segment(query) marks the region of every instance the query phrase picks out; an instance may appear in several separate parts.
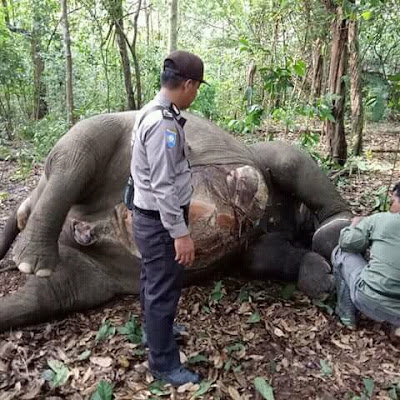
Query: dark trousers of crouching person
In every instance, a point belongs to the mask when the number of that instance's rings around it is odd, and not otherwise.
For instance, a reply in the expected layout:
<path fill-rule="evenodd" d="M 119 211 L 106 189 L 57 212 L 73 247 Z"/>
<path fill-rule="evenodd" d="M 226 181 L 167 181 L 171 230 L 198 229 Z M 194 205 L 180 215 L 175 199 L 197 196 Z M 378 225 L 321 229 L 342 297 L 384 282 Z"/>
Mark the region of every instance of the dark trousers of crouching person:
<path fill-rule="evenodd" d="M 155 371 L 169 371 L 180 366 L 179 348 L 173 334 L 173 325 L 182 288 L 184 267 L 175 260 L 174 240 L 163 226 L 160 219 L 157 215 L 145 215 L 136 209 L 133 216 L 134 238 L 142 257 L 141 262 L 141 290 L 140 297 L 142 310 L 146 331 L 149 350 L 149 369 Z M 187 222 L 187 215 L 185 211 L 185 219 Z"/>
<path fill-rule="evenodd" d="M 354 327 L 357 322 L 359 312 L 371 319 L 378 322 L 388 322 L 394 327 L 400 327 L 400 315 L 394 306 L 397 302 L 398 306 L 397 309 L 400 310 L 400 297 L 396 298 L 391 297 L 386 294 L 381 295 L 375 291 L 371 292 L 371 290 L 363 279 L 361 275 L 364 269 L 368 267 L 369 263 L 361 254 L 348 252 L 336 247 L 333 252 L 331 260 L 335 276 L 337 295 L 338 299 L 337 303 L 336 312 L 343 324 Z M 368 295 L 368 292 L 372 294 L 374 298 Z"/>

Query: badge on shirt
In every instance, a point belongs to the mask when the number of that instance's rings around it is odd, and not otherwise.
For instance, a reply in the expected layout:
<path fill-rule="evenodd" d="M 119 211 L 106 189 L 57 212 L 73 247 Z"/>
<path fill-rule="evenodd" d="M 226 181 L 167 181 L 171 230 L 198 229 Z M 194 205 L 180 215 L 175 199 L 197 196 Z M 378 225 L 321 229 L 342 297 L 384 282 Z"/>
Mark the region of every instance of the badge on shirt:
<path fill-rule="evenodd" d="M 172 131 L 168 129 L 165 132 L 166 139 L 167 143 L 167 146 L 170 148 L 172 148 L 176 146 L 176 136 L 177 136 L 176 132 Z"/>

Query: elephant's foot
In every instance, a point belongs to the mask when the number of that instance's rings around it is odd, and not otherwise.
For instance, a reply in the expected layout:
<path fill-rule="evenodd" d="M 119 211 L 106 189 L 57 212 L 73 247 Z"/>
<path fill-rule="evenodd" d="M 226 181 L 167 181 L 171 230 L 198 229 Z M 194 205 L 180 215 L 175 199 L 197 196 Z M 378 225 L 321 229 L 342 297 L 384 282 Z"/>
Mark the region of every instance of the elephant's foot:
<path fill-rule="evenodd" d="M 39 277 L 47 277 L 51 275 L 59 262 L 58 248 L 57 245 L 45 245 L 39 241 L 32 241 L 24 237 L 16 246 L 14 252 L 14 259 L 20 271 L 26 274 L 34 274 Z"/>
<path fill-rule="evenodd" d="M 312 245 L 312 250 L 326 258 L 329 261 L 333 250 L 338 244 L 339 236 L 342 229 L 350 224 L 352 216 L 352 214 L 348 212 L 344 212 L 333 216 L 324 221 L 320 227 L 316 230 L 313 236 Z"/>
<path fill-rule="evenodd" d="M 330 264 L 320 255 L 313 252 L 308 252 L 302 259 L 299 270 L 298 285 L 299 290 L 312 298 L 324 300 L 334 289 L 334 279 L 331 270 Z"/>

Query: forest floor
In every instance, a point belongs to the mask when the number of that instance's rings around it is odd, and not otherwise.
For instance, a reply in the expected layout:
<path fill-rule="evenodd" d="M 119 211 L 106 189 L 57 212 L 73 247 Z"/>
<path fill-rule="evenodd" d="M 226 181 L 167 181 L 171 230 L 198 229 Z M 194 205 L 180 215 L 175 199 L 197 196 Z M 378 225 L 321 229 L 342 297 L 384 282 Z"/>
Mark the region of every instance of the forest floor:
<path fill-rule="evenodd" d="M 103 340 L 96 340 L 96 336 L 104 321 L 109 321 L 115 327 L 123 326 L 130 315 L 139 315 L 139 302 L 136 296 L 124 297 L 94 311 L 73 314 L 61 320 L 0 334 L 0 400 L 23 399 L 66 399 L 73 400 L 90 399 L 101 379 L 113 383 L 115 399 L 145 399 L 154 398 L 189 399 L 197 397 L 207 399 L 262 399 L 255 388 L 254 379 L 260 376 L 272 385 L 276 400 L 293 399 L 397 399 L 395 386 L 400 383 L 400 347 L 395 347 L 388 339 L 385 325 L 362 319 L 358 331 L 352 331 L 341 325 L 332 313 L 332 304 L 313 302 L 290 285 L 275 282 L 245 281 L 234 278 L 224 278 L 220 287 L 211 281 L 203 287 L 194 286 L 184 289 L 180 305 L 178 321 L 185 324 L 189 335 L 181 348 L 183 357 L 205 377 L 202 385 L 187 385 L 176 390 L 153 381 L 146 367 L 146 357 L 142 348 L 129 342 L 118 331 Z M 400 179 L 400 160 L 392 173 L 396 153 L 367 153 L 368 157 L 355 162 L 353 168 L 339 176 L 338 188 L 357 214 L 369 214 L 377 198 L 377 190 Z M 27 177 L 23 176 L 16 162 L 0 161 L 0 229 L 4 226 L 7 216 L 37 183 L 42 167 L 35 167 Z M 368 127 L 365 137 L 365 149 L 397 149 L 400 136 L 398 126 L 387 124 L 375 124 Z M 24 278 L 16 269 L 0 273 L 0 301 L 23 284 Z M 59 374 L 53 379 L 69 379 L 61 386 L 52 389 L 44 378 L 49 362 Z M 295 135 L 282 135 L 278 138 L 292 142 L 296 140 Z M 1 267 L 13 266 L 9 255 L 2 262 Z M 55 366 L 50 360 L 58 360 L 60 364 Z"/>

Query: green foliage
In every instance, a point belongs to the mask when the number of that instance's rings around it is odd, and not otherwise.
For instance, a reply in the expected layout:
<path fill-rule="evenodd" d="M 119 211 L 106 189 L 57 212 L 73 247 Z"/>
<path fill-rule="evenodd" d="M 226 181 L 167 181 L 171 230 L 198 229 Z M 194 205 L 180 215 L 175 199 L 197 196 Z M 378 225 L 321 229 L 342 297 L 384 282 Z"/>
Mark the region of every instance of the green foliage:
<path fill-rule="evenodd" d="M 207 381 L 203 380 L 200 384 L 200 386 L 194 394 L 193 398 L 199 397 L 203 395 L 208 392 L 211 387 L 212 383 L 211 381 Z"/>
<path fill-rule="evenodd" d="M 167 395 L 169 392 L 169 390 L 165 388 L 165 382 L 158 380 L 154 380 L 156 381 L 151 382 L 148 387 L 149 391 L 154 395 L 161 396 Z"/>
<path fill-rule="evenodd" d="M 118 328 L 118 332 L 121 334 L 126 335 L 131 342 L 135 344 L 140 344 L 142 339 L 142 330 L 136 316 L 133 316 L 127 321 L 123 327 Z"/>
<path fill-rule="evenodd" d="M 377 189 L 373 191 L 375 192 L 372 193 L 374 201 L 373 208 L 374 212 L 384 212 L 389 210 L 390 206 L 390 197 L 388 194 L 388 187 L 386 186 L 381 186 Z"/>
<path fill-rule="evenodd" d="M 112 386 L 109 382 L 102 380 L 97 384 L 96 390 L 93 394 L 91 398 L 91 400 L 112 400 L 114 396 L 113 395 L 113 384 Z"/>
<path fill-rule="evenodd" d="M 190 111 L 197 112 L 201 115 L 209 119 L 215 120 L 219 118 L 217 113 L 215 100 L 216 98 L 216 89 L 214 85 L 210 86 L 206 85 L 202 85 L 199 90 L 198 94 L 194 102 L 190 107 Z"/>
<path fill-rule="evenodd" d="M 321 374 L 325 376 L 327 376 L 331 377 L 332 375 L 332 369 L 328 364 L 326 360 L 320 359 Z"/>
<path fill-rule="evenodd" d="M 47 365 L 51 368 L 46 370 L 41 374 L 43 379 L 49 382 L 50 386 L 54 388 L 63 385 L 67 382 L 69 377 L 71 373 L 66 365 L 61 362 L 57 360 L 49 360 Z"/>
<path fill-rule="evenodd" d="M 253 312 L 249 318 L 248 317 L 247 323 L 253 324 L 256 323 L 260 322 L 261 318 L 260 314 L 258 312 L 254 312 L 254 314 Z"/>
<path fill-rule="evenodd" d="M 214 288 L 210 296 L 210 301 L 214 303 L 219 303 L 219 302 L 223 297 L 224 296 L 223 287 L 222 281 L 216 281 L 215 284 Z"/>
<path fill-rule="evenodd" d="M 261 377 L 256 377 L 254 381 L 254 384 L 256 389 L 261 395 L 264 399 L 269 400 L 274 400 L 274 396 L 273 389 L 271 385 L 267 383 L 265 379 Z"/>
<path fill-rule="evenodd" d="M 188 358 L 188 364 L 195 364 L 204 363 L 208 363 L 208 358 L 205 356 L 201 354 L 197 354 L 199 355 L 192 356 Z"/>
<path fill-rule="evenodd" d="M 111 322 L 106 320 L 102 324 L 99 329 L 96 335 L 96 342 L 101 342 L 114 335 L 116 331 L 116 327 L 112 326 Z"/>
<path fill-rule="evenodd" d="M 228 124 L 228 128 L 233 131 L 237 133 L 244 134 L 252 134 L 260 126 L 262 121 L 262 117 L 264 110 L 260 105 L 256 104 L 246 108 L 246 114 L 244 118 L 239 120 L 235 119 L 230 121 Z"/>

